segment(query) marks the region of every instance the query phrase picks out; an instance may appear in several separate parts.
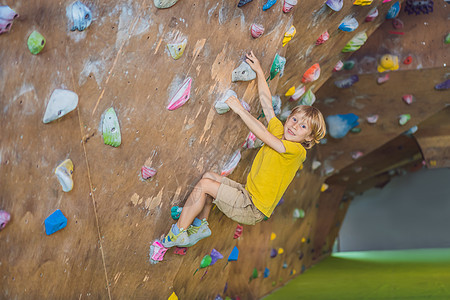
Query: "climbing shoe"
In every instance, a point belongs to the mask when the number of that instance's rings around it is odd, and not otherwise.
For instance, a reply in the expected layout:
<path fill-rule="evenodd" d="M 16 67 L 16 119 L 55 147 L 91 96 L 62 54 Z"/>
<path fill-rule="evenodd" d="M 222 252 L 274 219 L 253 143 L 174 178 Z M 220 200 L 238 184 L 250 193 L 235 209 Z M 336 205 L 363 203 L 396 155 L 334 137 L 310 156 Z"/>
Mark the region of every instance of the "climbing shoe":
<path fill-rule="evenodd" d="M 184 247 L 190 247 L 196 244 L 198 241 L 211 235 L 211 231 L 209 227 L 208 228 L 208 223 L 205 219 L 201 221 L 201 225 L 200 226 L 196 226 L 190 225 L 187 230 L 187 235 L 188 233 L 190 243 L 186 246 Z"/>
<path fill-rule="evenodd" d="M 181 228 L 176 236 L 173 232 L 174 226 L 176 224 L 174 224 L 167 235 L 163 239 L 162 243 L 165 248 L 170 248 L 174 246 L 182 247 L 186 247 L 190 243 L 187 231 Z"/>

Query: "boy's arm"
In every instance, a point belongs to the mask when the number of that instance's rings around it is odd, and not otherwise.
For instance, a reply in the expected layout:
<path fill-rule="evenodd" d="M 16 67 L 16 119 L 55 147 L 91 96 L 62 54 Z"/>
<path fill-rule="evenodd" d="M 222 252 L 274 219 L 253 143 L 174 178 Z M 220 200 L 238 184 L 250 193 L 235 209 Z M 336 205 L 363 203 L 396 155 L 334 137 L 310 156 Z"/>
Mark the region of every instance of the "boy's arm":
<path fill-rule="evenodd" d="M 250 66 L 257 74 L 257 79 L 258 91 L 261 104 L 267 122 L 269 122 L 275 115 L 272 103 L 272 97 L 262 69 L 259 61 L 251 50 L 250 54 L 246 54 L 246 61 Z"/>
<path fill-rule="evenodd" d="M 228 105 L 234 112 L 240 116 L 251 132 L 252 132 L 267 145 L 276 151 L 280 153 L 285 153 L 286 150 L 282 141 L 269 132 L 265 126 L 247 111 L 243 107 L 239 100 L 236 97 L 232 96 L 225 101 Z"/>

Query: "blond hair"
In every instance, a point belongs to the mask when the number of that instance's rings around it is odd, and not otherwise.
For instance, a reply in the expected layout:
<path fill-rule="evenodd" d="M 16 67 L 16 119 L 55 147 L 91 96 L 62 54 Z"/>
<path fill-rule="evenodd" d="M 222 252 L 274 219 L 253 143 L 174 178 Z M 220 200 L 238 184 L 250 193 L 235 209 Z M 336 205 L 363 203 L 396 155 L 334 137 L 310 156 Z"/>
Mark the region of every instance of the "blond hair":
<path fill-rule="evenodd" d="M 294 107 L 289 117 L 290 119 L 293 115 L 298 114 L 302 115 L 306 120 L 311 130 L 311 135 L 312 141 L 305 141 L 301 143 L 303 147 L 307 149 L 311 149 L 314 145 L 319 143 L 321 139 L 325 137 L 326 131 L 326 125 L 322 113 L 316 108 L 311 106 L 303 105 L 299 105 Z"/>

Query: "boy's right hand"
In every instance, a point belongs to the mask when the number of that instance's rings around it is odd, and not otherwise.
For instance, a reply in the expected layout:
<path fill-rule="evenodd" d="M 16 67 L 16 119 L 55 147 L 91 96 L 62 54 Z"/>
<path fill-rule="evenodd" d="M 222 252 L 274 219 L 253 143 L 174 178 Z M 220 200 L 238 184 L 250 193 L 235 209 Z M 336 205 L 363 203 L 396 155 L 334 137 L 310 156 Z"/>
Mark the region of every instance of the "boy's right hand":
<path fill-rule="evenodd" d="M 254 54 L 252 50 L 250 53 L 246 54 L 246 61 L 254 71 L 258 74 L 262 74 L 263 76 L 263 71 L 259 61 Z"/>
<path fill-rule="evenodd" d="M 237 97 L 231 96 L 225 102 L 234 112 L 238 112 L 241 109 L 245 110 L 244 109 L 241 103 Z"/>

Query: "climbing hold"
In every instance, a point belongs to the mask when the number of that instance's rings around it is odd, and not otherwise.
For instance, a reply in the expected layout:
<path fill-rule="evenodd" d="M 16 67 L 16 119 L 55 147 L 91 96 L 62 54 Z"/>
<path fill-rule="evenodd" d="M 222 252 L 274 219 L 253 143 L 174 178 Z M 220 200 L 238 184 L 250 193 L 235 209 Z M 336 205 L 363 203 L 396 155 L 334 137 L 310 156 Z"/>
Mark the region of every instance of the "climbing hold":
<path fill-rule="evenodd" d="M 284 37 L 282 43 L 283 48 L 295 35 L 296 33 L 296 29 L 292 24 L 291 27 L 285 32 Z"/>
<path fill-rule="evenodd" d="M 275 239 L 276 238 L 276 234 L 272 232 L 270 238 L 271 241 Z"/>
<path fill-rule="evenodd" d="M 242 226 L 239 224 L 238 224 L 235 231 L 234 235 L 234 239 L 235 239 L 239 238 L 242 234 L 243 230 L 243 226 Z"/>
<path fill-rule="evenodd" d="M 374 20 L 378 15 L 378 11 L 377 8 L 373 8 L 375 9 L 372 9 L 366 17 L 365 20 L 365 22 L 370 22 Z"/>
<path fill-rule="evenodd" d="M 355 127 L 351 129 L 350 132 L 355 133 L 360 133 L 361 132 L 361 128 L 359 127 Z"/>
<path fill-rule="evenodd" d="M 349 70 L 353 69 L 354 65 L 355 67 L 356 62 L 353 60 L 347 60 L 346 62 L 345 60 L 343 67 L 345 70 Z"/>
<path fill-rule="evenodd" d="M 254 0 L 240 0 L 238 4 L 238 7 L 241 7 L 245 5 L 246 4 L 250 3 L 250 2 Z"/>
<path fill-rule="evenodd" d="M 403 62 L 403 64 L 408 65 L 412 63 L 412 56 L 407 56 Z"/>
<path fill-rule="evenodd" d="M 374 115 L 370 115 L 366 117 L 367 122 L 370 124 L 375 124 L 378 120 L 379 116 L 376 114 L 372 114 Z"/>
<path fill-rule="evenodd" d="M 405 103 L 410 105 L 411 103 L 412 105 L 413 99 L 413 95 L 409 94 L 406 94 L 402 96 L 402 98 Z"/>
<path fill-rule="evenodd" d="M 355 0 L 353 3 L 353 5 L 364 6 L 369 5 L 374 1 L 372 0 Z"/>
<path fill-rule="evenodd" d="M 156 174 L 157 171 L 155 169 L 144 165 L 144 166 L 141 167 L 141 175 L 143 179 L 148 179 L 152 177 Z"/>
<path fill-rule="evenodd" d="M 155 7 L 162 9 L 167 8 L 169 8 L 174 5 L 179 1 L 177 0 L 154 0 L 154 3 Z"/>
<path fill-rule="evenodd" d="M 351 76 L 341 79 L 334 81 L 334 84 L 339 88 L 348 88 L 352 86 L 355 83 L 359 81 L 359 79 L 358 75 L 351 75 Z"/>
<path fill-rule="evenodd" d="M 323 183 L 320 189 L 321 193 L 322 192 L 326 191 L 329 187 L 329 185 L 325 183 Z"/>
<path fill-rule="evenodd" d="M 346 45 L 342 50 L 342 52 L 353 52 L 357 50 L 366 42 L 368 37 L 367 36 L 365 32 L 361 32 L 357 34 L 346 44 Z"/>
<path fill-rule="evenodd" d="M 343 0 L 327 0 L 326 3 L 326 5 L 330 8 L 335 11 L 340 11 L 342 9 L 343 5 Z"/>
<path fill-rule="evenodd" d="M 178 220 L 182 211 L 183 208 L 178 206 L 173 206 L 171 209 L 171 216 L 174 220 Z"/>
<path fill-rule="evenodd" d="M 3 210 L 0 210 L 0 231 L 5 228 L 6 224 L 10 221 L 10 214 L 7 212 Z"/>
<path fill-rule="evenodd" d="M 275 115 L 277 115 L 278 116 L 281 112 L 281 105 L 282 103 L 280 97 L 281 96 L 275 95 L 273 96 L 272 97 L 272 103 Z"/>
<path fill-rule="evenodd" d="M 72 162 L 70 159 L 66 159 L 60 164 L 56 167 L 55 172 L 56 175 L 61 185 L 64 192 L 68 192 L 72 190 L 73 186 L 73 181 L 72 176 L 74 167 Z"/>
<path fill-rule="evenodd" d="M 288 266 L 286 262 L 284 262 L 282 267 L 284 268 L 282 269 L 286 269 Z"/>
<path fill-rule="evenodd" d="M 403 114 L 399 116 L 399 124 L 403 126 L 404 125 L 411 119 L 411 115 L 409 114 Z"/>
<path fill-rule="evenodd" d="M 46 110 L 44 114 L 43 121 L 44 123 L 48 123 L 62 117 L 76 108 L 78 103 L 78 95 L 70 90 L 55 89 L 52 94 L 48 103 Z"/>
<path fill-rule="evenodd" d="M 338 28 L 343 31 L 347 32 L 351 32 L 355 30 L 359 25 L 357 20 L 353 17 L 346 17 L 341 23 Z"/>
<path fill-rule="evenodd" d="M 336 64 L 334 68 L 333 69 L 334 72 L 338 72 L 338 71 L 342 70 L 342 69 L 344 65 L 342 61 L 340 59 Z"/>
<path fill-rule="evenodd" d="M 258 270 L 255 268 L 254 267 L 251 278 L 249 279 L 256 279 L 258 276 Z"/>
<path fill-rule="evenodd" d="M 320 167 L 321 166 L 321 162 L 316 160 L 313 160 L 312 165 L 312 169 L 313 171 Z"/>
<path fill-rule="evenodd" d="M 187 77 L 174 96 L 170 99 L 169 104 L 167 107 L 167 109 L 172 111 L 180 107 L 186 103 L 189 100 L 192 81 L 192 77 Z"/>
<path fill-rule="evenodd" d="M 412 127 L 403 133 L 406 135 L 411 135 L 415 133 L 416 131 L 417 133 L 418 127 L 417 125 L 416 125 Z"/>
<path fill-rule="evenodd" d="M 204 268 L 210 265 L 212 261 L 212 259 L 210 255 L 205 255 L 201 261 L 200 266 L 200 268 Z"/>
<path fill-rule="evenodd" d="M 295 210 L 294 208 L 293 217 L 293 218 L 297 219 L 302 218 L 304 218 L 305 214 L 304 210 L 296 208 Z"/>
<path fill-rule="evenodd" d="M 239 65 L 239 67 L 232 71 L 232 82 L 241 81 L 250 81 L 256 78 L 256 75 L 255 71 L 251 68 L 249 64 L 244 61 Z"/>
<path fill-rule="evenodd" d="M 104 143 L 111 146 L 116 147 L 120 146 L 121 142 L 121 135 L 119 122 L 116 114 L 114 108 L 111 107 L 104 112 L 104 115 L 102 127 Z"/>
<path fill-rule="evenodd" d="M 328 40 L 330 36 L 328 32 L 329 31 L 325 31 L 325 32 L 320 35 L 320 36 L 316 41 L 316 45 L 320 45 L 324 43 Z"/>
<path fill-rule="evenodd" d="M 398 56 L 393 55 L 389 54 L 386 54 L 382 56 L 380 60 L 377 68 L 378 72 L 383 73 L 381 72 L 397 70 L 399 67 Z"/>
<path fill-rule="evenodd" d="M 283 8 L 283 12 L 286 13 L 290 12 L 297 3 L 299 1 L 295 0 L 284 0 Z"/>
<path fill-rule="evenodd" d="M 187 42 L 187 41 L 186 37 L 184 40 L 178 43 L 175 43 L 167 44 L 167 47 L 173 59 L 177 60 L 178 59 L 183 55 Z"/>
<path fill-rule="evenodd" d="M 397 17 L 400 11 L 400 2 L 398 1 L 394 3 L 389 10 L 386 16 L 386 19 L 393 19 Z"/>
<path fill-rule="evenodd" d="M 151 264 L 155 264 L 163 260 L 165 253 L 167 252 L 167 248 L 165 248 L 159 240 L 155 240 L 150 247 L 149 253 L 150 261 Z"/>
<path fill-rule="evenodd" d="M 263 144 L 263 142 L 259 139 L 251 132 L 250 131 L 246 139 L 246 140 L 242 146 L 245 149 L 249 149 L 258 148 L 262 146 Z"/>
<path fill-rule="evenodd" d="M 275 56 L 273 63 L 271 67 L 269 79 L 272 80 L 279 72 L 281 77 L 283 73 L 286 60 L 285 58 L 281 56 L 277 53 Z"/>
<path fill-rule="evenodd" d="M 314 103 L 316 99 L 316 97 L 314 93 L 312 92 L 312 88 L 311 88 L 303 95 L 299 102 L 300 105 L 305 105 L 312 106 Z"/>
<path fill-rule="evenodd" d="M 271 258 L 275 258 L 277 256 L 278 252 L 276 249 L 272 248 L 271 251 L 270 256 Z"/>
<path fill-rule="evenodd" d="M 277 1 L 278 0 L 269 0 L 266 2 L 267 3 L 263 5 L 263 11 L 265 11 L 271 8 Z"/>
<path fill-rule="evenodd" d="M 377 78 L 377 83 L 380 84 L 381 84 L 389 80 L 389 74 L 387 73 L 383 76 L 381 76 Z"/>
<path fill-rule="evenodd" d="M 234 170 L 239 162 L 241 158 L 240 148 L 239 150 L 236 150 L 228 161 L 224 166 L 221 172 L 221 176 L 227 176 L 231 174 Z"/>
<path fill-rule="evenodd" d="M 435 89 L 438 90 L 446 90 L 450 88 L 450 79 L 449 79 L 445 81 L 436 85 L 435 84 Z"/>
<path fill-rule="evenodd" d="M 285 94 L 286 97 L 290 97 L 290 96 L 294 95 L 295 91 L 295 86 L 292 86 L 292 87 L 288 89 L 288 90 Z"/>
<path fill-rule="evenodd" d="M 305 243 L 306 242 L 306 238 L 304 236 L 301 240 L 302 243 Z M 298 259 L 300 259 L 304 256 L 302 254 L 304 253 L 301 253 L 301 257 Z"/>
<path fill-rule="evenodd" d="M 289 100 L 290 101 L 295 101 L 299 99 L 305 92 L 305 86 L 301 85 L 301 86 L 297 88 L 295 92 L 291 97 Z"/>
<path fill-rule="evenodd" d="M 174 254 L 181 255 L 186 255 L 187 251 L 187 247 L 175 247 Z"/>
<path fill-rule="evenodd" d="M 399 19 L 398 18 L 394 18 L 392 21 L 392 24 L 395 29 L 402 29 L 404 27 L 404 23 Z"/>
<path fill-rule="evenodd" d="M 364 153 L 360 151 L 355 151 L 351 153 L 351 156 L 353 160 L 356 160 L 364 155 Z"/>
<path fill-rule="evenodd" d="M 260 24 L 253 23 L 251 26 L 251 34 L 253 38 L 257 38 L 261 36 L 264 32 L 264 27 Z"/>
<path fill-rule="evenodd" d="M 444 39 L 444 43 L 446 44 L 450 44 L 450 33 L 448 33 Z"/>
<path fill-rule="evenodd" d="M 11 21 L 19 17 L 19 15 L 12 9 L 9 6 L 5 5 L 4 6 L 0 6 L 0 19 L 8 21 Z"/>
<path fill-rule="evenodd" d="M 0 34 L 7 32 L 9 32 L 13 23 L 13 22 L 8 20 L 0 19 Z"/>
<path fill-rule="evenodd" d="M 178 298 L 176 294 L 175 293 L 174 291 L 169 297 L 168 300 L 178 300 Z"/>
<path fill-rule="evenodd" d="M 312 82 L 318 79 L 320 75 L 320 65 L 317 63 L 312 66 L 303 74 L 302 81 L 303 83 L 307 83 Z"/>
<path fill-rule="evenodd" d="M 432 0 L 423 0 L 419 1 L 415 0 L 407 0 L 403 3 L 405 3 L 405 10 L 408 14 L 409 15 L 413 13 L 417 15 L 421 14 L 419 13 L 427 14 L 431 12 L 433 12 L 433 6 L 434 4 Z"/>
<path fill-rule="evenodd" d="M 41 52 L 44 47 L 46 43 L 46 42 L 45 38 L 39 32 L 35 31 L 33 31 L 30 35 L 27 42 L 29 50 L 32 54 L 36 55 Z"/>
<path fill-rule="evenodd" d="M 238 98 L 236 93 L 232 90 L 231 89 L 227 90 L 223 97 L 218 100 L 215 104 L 215 108 L 218 114 L 223 114 L 229 111 L 230 109 L 230 107 L 224 102 L 229 98 L 233 96 L 234 97 Z"/>
<path fill-rule="evenodd" d="M 284 249 L 283 248 L 279 248 L 278 250 L 278 254 L 283 254 L 284 253 Z"/>
<path fill-rule="evenodd" d="M 214 265 L 218 260 L 223 258 L 223 255 L 219 252 L 216 250 L 214 249 L 212 250 L 210 255 L 212 260 L 211 259 L 211 264 L 209 265 Z"/>
<path fill-rule="evenodd" d="M 68 6 L 66 10 L 66 14 L 70 21 L 70 30 L 72 31 L 79 30 L 77 31 L 82 31 L 89 27 L 92 21 L 92 14 L 89 8 L 85 5 L 79 1 L 77 1 L 72 4 Z"/>
<path fill-rule="evenodd" d="M 263 274 L 264 278 L 267 278 L 269 276 L 270 272 L 268 268 L 266 267 L 264 272 L 264 276 Z"/>
<path fill-rule="evenodd" d="M 238 246 L 235 246 L 230 254 L 228 258 L 228 261 L 237 261 L 238 259 L 239 251 L 237 247 Z"/>
<path fill-rule="evenodd" d="M 44 220 L 45 226 L 45 230 L 47 235 L 50 235 L 66 227 L 67 225 L 67 219 L 59 209 L 58 209 L 48 217 Z"/>
<path fill-rule="evenodd" d="M 333 115 L 326 117 L 326 122 L 328 126 L 330 136 L 337 139 L 342 138 L 355 126 L 359 125 L 358 121 L 359 117 L 352 113 L 347 114 L 343 114 Z"/>

